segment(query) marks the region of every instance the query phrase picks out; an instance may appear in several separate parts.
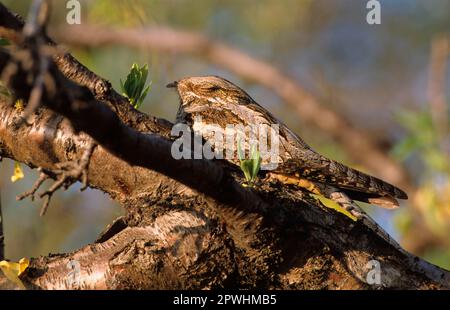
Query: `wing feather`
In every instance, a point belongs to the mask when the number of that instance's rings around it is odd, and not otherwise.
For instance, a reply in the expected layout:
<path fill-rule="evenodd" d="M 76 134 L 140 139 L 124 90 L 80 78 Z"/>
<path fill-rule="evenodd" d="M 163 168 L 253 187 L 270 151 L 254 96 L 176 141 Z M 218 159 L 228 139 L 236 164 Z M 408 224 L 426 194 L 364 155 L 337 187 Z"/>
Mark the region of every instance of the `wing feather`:
<path fill-rule="evenodd" d="M 303 149 L 297 151 L 297 156 L 284 162 L 277 170 L 279 172 L 293 174 L 297 174 L 309 180 L 331 185 L 339 188 L 362 193 L 375 194 L 382 196 L 390 196 L 394 198 L 405 199 L 409 198 L 405 192 L 389 183 L 355 169 L 351 168 L 333 160 L 327 158 L 317 153 L 311 149 Z"/>

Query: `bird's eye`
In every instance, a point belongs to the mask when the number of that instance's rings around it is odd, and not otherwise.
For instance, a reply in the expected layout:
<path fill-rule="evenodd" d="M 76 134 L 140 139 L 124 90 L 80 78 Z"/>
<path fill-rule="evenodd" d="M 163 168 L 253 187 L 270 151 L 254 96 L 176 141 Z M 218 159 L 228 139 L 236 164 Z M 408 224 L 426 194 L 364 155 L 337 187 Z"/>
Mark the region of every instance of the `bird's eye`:
<path fill-rule="evenodd" d="M 206 88 L 207 90 L 212 92 L 220 90 L 220 87 L 215 85 L 211 86 L 210 86 Z"/>

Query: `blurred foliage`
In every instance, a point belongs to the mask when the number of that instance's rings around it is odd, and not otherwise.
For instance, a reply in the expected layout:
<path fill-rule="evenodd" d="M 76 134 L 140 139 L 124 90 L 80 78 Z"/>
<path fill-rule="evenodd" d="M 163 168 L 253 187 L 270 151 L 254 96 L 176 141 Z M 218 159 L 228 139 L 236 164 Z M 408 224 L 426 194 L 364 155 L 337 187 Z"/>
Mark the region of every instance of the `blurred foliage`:
<path fill-rule="evenodd" d="M 425 178 L 431 177 L 427 174 L 443 173 L 448 174 L 450 170 L 449 156 L 442 151 L 439 139 L 434 126 L 431 115 L 428 111 L 420 112 L 403 111 L 398 117 L 400 123 L 404 126 L 407 131 L 406 137 L 393 148 L 393 155 L 395 156 L 400 160 L 405 160 L 410 156 L 418 156 L 426 168 L 422 177 Z"/>
<path fill-rule="evenodd" d="M 88 21 L 97 23 L 110 24 L 117 26 L 127 26 L 129 27 L 143 25 L 148 18 L 145 8 L 146 1 L 142 0 L 125 0 L 119 1 L 101 0 L 92 1 L 88 12 Z"/>
<path fill-rule="evenodd" d="M 24 285 L 19 277 L 28 267 L 30 263 L 29 259 L 25 258 L 21 258 L 19 262 L 11 262 L 3 260 L 4 261 L 0 261 L 0 269 L 7 278 L 8 279 L 18 285 L 21 289 L 25 289 Z"/>
<path fill-rule="evenodd" d="M 450 248 L 450 154 L 446 152 L 445 148 L 442 144 L 442 139 L 438 133 L 431 114 L 427 109 L 421 112 L 403 111 L 399 116 L 399 121 L 405 128 L 407 132 L 406 136 L 393 148 L 393 154 L 400 160 L 405 161 L 415 157 L 415 160 L 420 162 L 421 169 L 420 176 L 416 181 L 419 185 L 417 190 L 411 198 L 418 209 L 427 228 Z M 444 248 L 439 257 L 437 249 L 430 248 L 424 253 L 425 257 L 436 263 L 439 261 L 441 266 L 450 269 L 450 250 Z M 402 212 L 397 217 L 396 221 L 401 232 L 405 233 L 412 229 L 412 214 L 408 212 Z M 444 139 L 450 141 L 450 132 L 446 132 Z M 450 128 L 450 122 L 447 127 Z"/>
<path fill-rule="evenodd" d="M 0 187 L 2 194 L 2 206 L 6 248 L 5 252 L 7 258 L 13 261 L 18 260 L 23 257 L 36 257 L 40 255 L 46 255 L 50 253 L 71 251 L 94 241 L 99 233 L 114 219 L 122 215 L 122 211 L 117 204 L 101 192 L 88 189 L 82 193 L 78 191 L 80 185 L 76 185 L 67 191 L 60 191 L 53 196 L 48 213 L 43 217 L 39 217 L 39 211 L 42 205 L 42 199 L 37 199 L 33 202 L 28 199 L 21 201 L 16 201 L 15 197 L 22 192 L 29 190 L 38 176 L 37 172 L 22 164 L 25 177 L 20 182 L 10 183 L 11 172 L 14 168 L 14 161 L 3 158 L 0 168 Z M 40 191 L 44 190 L 49 185 L 48 181 Z"/>
<path fill-rule="evenodd" d="M 241 171 L 243 172 L 247 183 L 246 185 L 252 187 L 255 179 L 257 176 L 260 169 L 262 159 L 259 151 L 256 145 L 252 145 L 249 156 L 249 158 L 246 158 L 244 152 L 241 147 L 240 140 L 238 142 L 238 156 L 239 158 Z"/>
<path fill-rule="evenodd" d="M 322 102 L 346 117 L 356 127 L 369 133 L 388 149 L 394 147 L 392 153 L 403 162 L 419 188 L 417 194 L 409 193 L 411 197 L 398 211 L 390 212 L 369 207 L 368 211 L 392 234 L 399 239 L 410 230 L 413 216 L 409 206 L 413 203 L 422 206 L 421 216 L 440 242 L 431 245 L 420 254 L 438 265 L 450 268 L 449 165 L 448 156 L 440 147 L 427 106 L 427 85 L 431 38 L 438 33 L 450 33 L 450 0 L 399 0 L 395 1 L 381 0 L 382 19 L 380 26 L 370 26 L 365 23 L 366 1 L 360 0 L 151 0 L 82 0 L 82 23 L 98 23 L 121 27 L 168 26 L 182 30 L 201 32 L 216 40 L 223 41 L 256 57 L 266 60 L 293 77 L 308 90 L 319 96 Z M 173 120 L 178 106 L 176 93 L 165 89 L 167 83 L 185 76 L 212 74 L 221 75 L 243 86 L 253 98 L 271 111 L 291 128 L 302 135 L 312 147 L 330 157 L 354 166 L 345 151 L 326 134 L 304 124 L 294 109 L 283 104 L 277 96 L 263 88 L 210 64 L 200 57 L 132 49 L 124 45 L 105 48 L 72 48 L 71 52 L 91 70 L 111 80 L 114 87 L 120 91 L 120 78 L 128 75 L 130 63 L 149 63 L 148 73 L 152 78 L 152 96 L 148 96 L 141 108 L 145 112 Z M 20 258 L 77 248 L 95 239 L 97 233 L 120 212 L 118 205 L 94 190 L 82 195 L 74 190 L 56 195 L 48 214 L 42 219 L 37 217 L 39 202 L 16 202 L 14 196 L 30 187 L 37 174 L 24 166 L 25 179 L 12 185 L 10 179 L 13 163 L 5 160 L 2 164 L 2 193 L 4 198 L 7 253 L 8 258 Z M 65 1 L 52 1 L 53 6 L 50 30 L 65 22 Z M 30 1 L 3 0 L 3 4 L 25 17 Z M 450 82 L 447 82 L 446 97 L 450 98 Z M 396 227 L 390 226 L 394 214 Z"/>

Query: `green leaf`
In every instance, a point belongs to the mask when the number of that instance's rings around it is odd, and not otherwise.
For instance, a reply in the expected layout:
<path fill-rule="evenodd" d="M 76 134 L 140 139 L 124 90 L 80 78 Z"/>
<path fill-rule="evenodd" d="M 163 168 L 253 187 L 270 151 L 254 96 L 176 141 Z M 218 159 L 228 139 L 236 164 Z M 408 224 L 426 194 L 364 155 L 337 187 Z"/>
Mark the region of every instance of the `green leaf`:
<path fill-rule="evenodd" d="M 237 149 L 238 153 L 238 157 L 241 162 L 244 160 L 244 154 L 241 147 L 241 141 L 242 140 L 238 139 L 238 146 L 237 144 L 238 151 Z"/>
<path fill-rule="evenodd" d="M 150 88 L 151 83 L 150 82 L 142 93 L 140 97 L 136 103 L 134 105 L 135 108 L 138 109 L 140 107 L 144 100 L 147 95 L 148 92 Z"/>
<path fill-rule="evenodd" d="M 136 109 L 140 107 L 147 95 L 150 88 L 151 82 L 146 87 L 146 82 L 148 75 L 148 67 L 146 63 L 143 67 L 139 67 L 136 63 L 133 63 L 130 71 L 125 81 L 120 80 L 120 84 L 122 93 Z"/>
<path fill-rule="evenodd" d="M 251 165 L 252 165 L 250 160 L 243 160 L 240 165 L 241 169 L 244 173 L 244 175 L 246 179 L 247 182 L 251 182 L 252 181 L 251 170 Z"/>
<path fill-rule="evenodd" d="M 121 78 L 120 81 L 120 85 L 122 93 L 125 97 L 126 93 L 125 95 L 126 90 L 125 92 L 125 87 L 123 82 Z"/>
<path fill-rule="evenodd" d="M 257 175 L 260 169 L 261 159 L 260 153 L 256 148 L 255 146 L 253 147 L 252 148 L 251 156 L 252 160 L 252 165 L 251 174 L 253 180 Z"/>
<path fill-rule="evenodd" d="M 252 146 L 251 150 L 250 159 L 244 159 L 244 155 L 241 147 L 240 140 L 238 140 L 238 155 L 240 162 L 240 167 L 244 174 L 247 183 L 248 183 L 251 187 L 260 169 L 261 159 L 261 157 L 259 151 L 257 151 L 256 146 Z"/>

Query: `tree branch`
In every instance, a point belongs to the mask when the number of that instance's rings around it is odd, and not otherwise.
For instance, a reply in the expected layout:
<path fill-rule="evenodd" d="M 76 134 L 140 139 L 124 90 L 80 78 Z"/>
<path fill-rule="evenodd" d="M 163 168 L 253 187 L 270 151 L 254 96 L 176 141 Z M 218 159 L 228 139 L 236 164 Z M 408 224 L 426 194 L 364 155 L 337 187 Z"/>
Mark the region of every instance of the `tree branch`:
<path fill-rule="evenodd" d="M 186 236 L 192 236 L 191 229 L 208 220 L 211 230 L 194 241 L 206 247 L 191 255 L 196 259 L 179 261 L 191 247 L 187 247 L 173 259 L 167 258 L 170 247 L 149 249 L 150 244 L 168 243 L 166 237 L 157 240 L 152 234 L 142 239 L 141 228 L 122 244 L 115 239 L 82 249 L 70 255 L 55 256 L 51 259 L 34 260 L 26 278 L 30 287 L 54 288 L 59 278 L 68 276 L 64 268 L 68 259 L 84 257 L 88 260 L 80 263 L 82 268 L 86 262 L 94 260 L 101 271 L 79 275 L 85 288 L 131 288 L 136 284 L 125 277 L 143 277 L 147 280 L 162 279 L 172 287 L 194 288 L 220 287 L 228 285 L 226 279 L 232 279 L 242 287 L 253 287 L 262 283 L 271 287 L 324 288 L 350 288 L 370 288 L 364 283 L 369 257 L 384 263 L 388 275 L 380 287 L 448 287 L 450 274 L 409 254 L 400 252 L 360 222 L 356 223 L 331 211 L 325 210 L 318 203 L 299 192 L 295 194 L 274 184 L 262 185 L 256 192 L 245 189 L 232 179 L 226 178 L 223 169 L 230 169 L 212 161 L 175 161 L 170 155 L 170 142 L 161 137 L 137 132 L 123 124 L 108 107 L 99 103 L 82 88 L 65 79 L 54 67 L 50 66 L 49 72 L 54 76 L 57 92 L 44 92 L 44 104 L 71 119 L 71 126 L 59 116 L 42 108 L 32 121 L 32 125 L 15 130 L 13 124 L 21 113 L 3 101 L 2 107 L 0 133 L 2 144 L 2 155 L 24 162 L 31 166 L 50 168 L 70 154 L 70 149 L 82 150 L 86 137 L 77 138 L 72 128 L 90 133 L 102 145 L 94 153 L 89 167 L 90 185 L 104 190 L 120 198 L 128 212 L 127 224 L 131 227 L 143 227 L 147 232 L 158 220 L 173 233 L 173 217 L 180 219 L 179 206 L 196 215 L 189 221 L 184 214 L 181 220 L 185 225 L 176 239 L 179 247 Z M 171 267 L 162 273 L 142 273 L 135 264 L 124 274 L 114 273 L 109 269 L 117 257 L 126 256 L 120 263 L 127 265 L 132 261 L 140 261 L 139 254 L 144 252 L 145 260 L 155 268 L 155 260 Z M 32 87 L 24 82 L 21 64 L 17 62 L 17 71 L 8 84 L 15 93 L 26 98 Z M 327 265 L 326 276 L 312 285 L 304 282 L 304 276 L 317 269 L 317 259 L 308 263 L 310 255 L 318 256 L 320 262 Z M 214 263 L 217 273 L 212 280 L 206 276 L 211 256 L 219 248 L 227 254 L 221 253 L 220 267 Z M 117 180 L 127 175 L 131 163 L 137 169 L 145 169 L 134 173 L 133 184 L 146 184 L 140 191 Z M 0 52 L 0 68 L 4 68 L 7 62 L 14 60 L 8 53 Z M 343 285 L 331 280 L 337 273 L 348 280 Z M 186 184 L 197 191 L 193 191 L 165 177 L 161 173 Z M 110 275 L 118 276 L 122 281 L 109 283 Z M 204 264 L 204 273 L 190 273 L 185 270 L 198 270 Z M 114 235 L 119 241 L 127 230 L 125 229 Z M 153 287 L 150 282 L 139 282 L 142 288 Z M 215 236 L 219 230 L 218 244 L 212 241 L 211 233 Z M 409 274 L 406 282 L 397 272 Z M 298 249 L 312 248 L 306 254 Z M 97 255 L 97 260 L 89 255 L 89 251 Z M 241 265 L 235 266 L 236 254 Z M 114 254 L 107 254 L 112 244 Z M 137 175 L 145 180 L 136 182 Z M 248 270 L 249 263 L 256 269 Z M 153 175 L 153 180 L 149 180 L 147 174 Z M 48 133 L 50 127 L 57 132 Z M 291 236 L 302 236 L 292 240 Z"/>
<path fill-rule="evenodd" d="M 241 187 L 242 177 L 229 165 L 220 161 L 192 160 L 174 160 L 170 154 L 171 140 L 148 129 L 136 130 L 134 122 L 126 123 L 130 115 L 138 115 L 132 110 L 119 112 L 107 97 L 103 102 L 94 91 L 70 80 L 61 73 L 59 66 L 50 61 L 40 108 L 30 118 L 30 126 L 17 126 L 17 121 L 22 115 L 6 98 L 0 98 L 0 155 L 20 161 L 31 166 L 53 171 L 59 163 L 79 158 L 92 136 L 100 145 L 93 151 L 88 169 L 89 186 L 105 191 L 121 203 L 127 212 L 125 218 L 117 221 L 93 244 L 71 253 L 54 255 L 31 260 L 31 265 L 21 277 L 27 288 L 49 289 L 60 288 L 122 289 L 139 288 L 189 288 L 204 289 L 225 287 L 290 289 L 450 288 L 450 273 L 396 248 L 361 222 L 354 222 L 341 214 L 325 207 L 304 192 L 261 180 L 253 189 Z M 25 45 L 11 53 L 0 49 L 0 71 L 11 64 L 13 69 L 3 80 L 17 97 L 28 99 L 38 72 L 37 60 Z M 381 263 L 381 282 L 371 285 L 366 282 L 371 259 Z M 10 287 L 5 278 L 0 276 L 0 288 Z M 156 121 L 155 130 L 165 127 Z"/>

